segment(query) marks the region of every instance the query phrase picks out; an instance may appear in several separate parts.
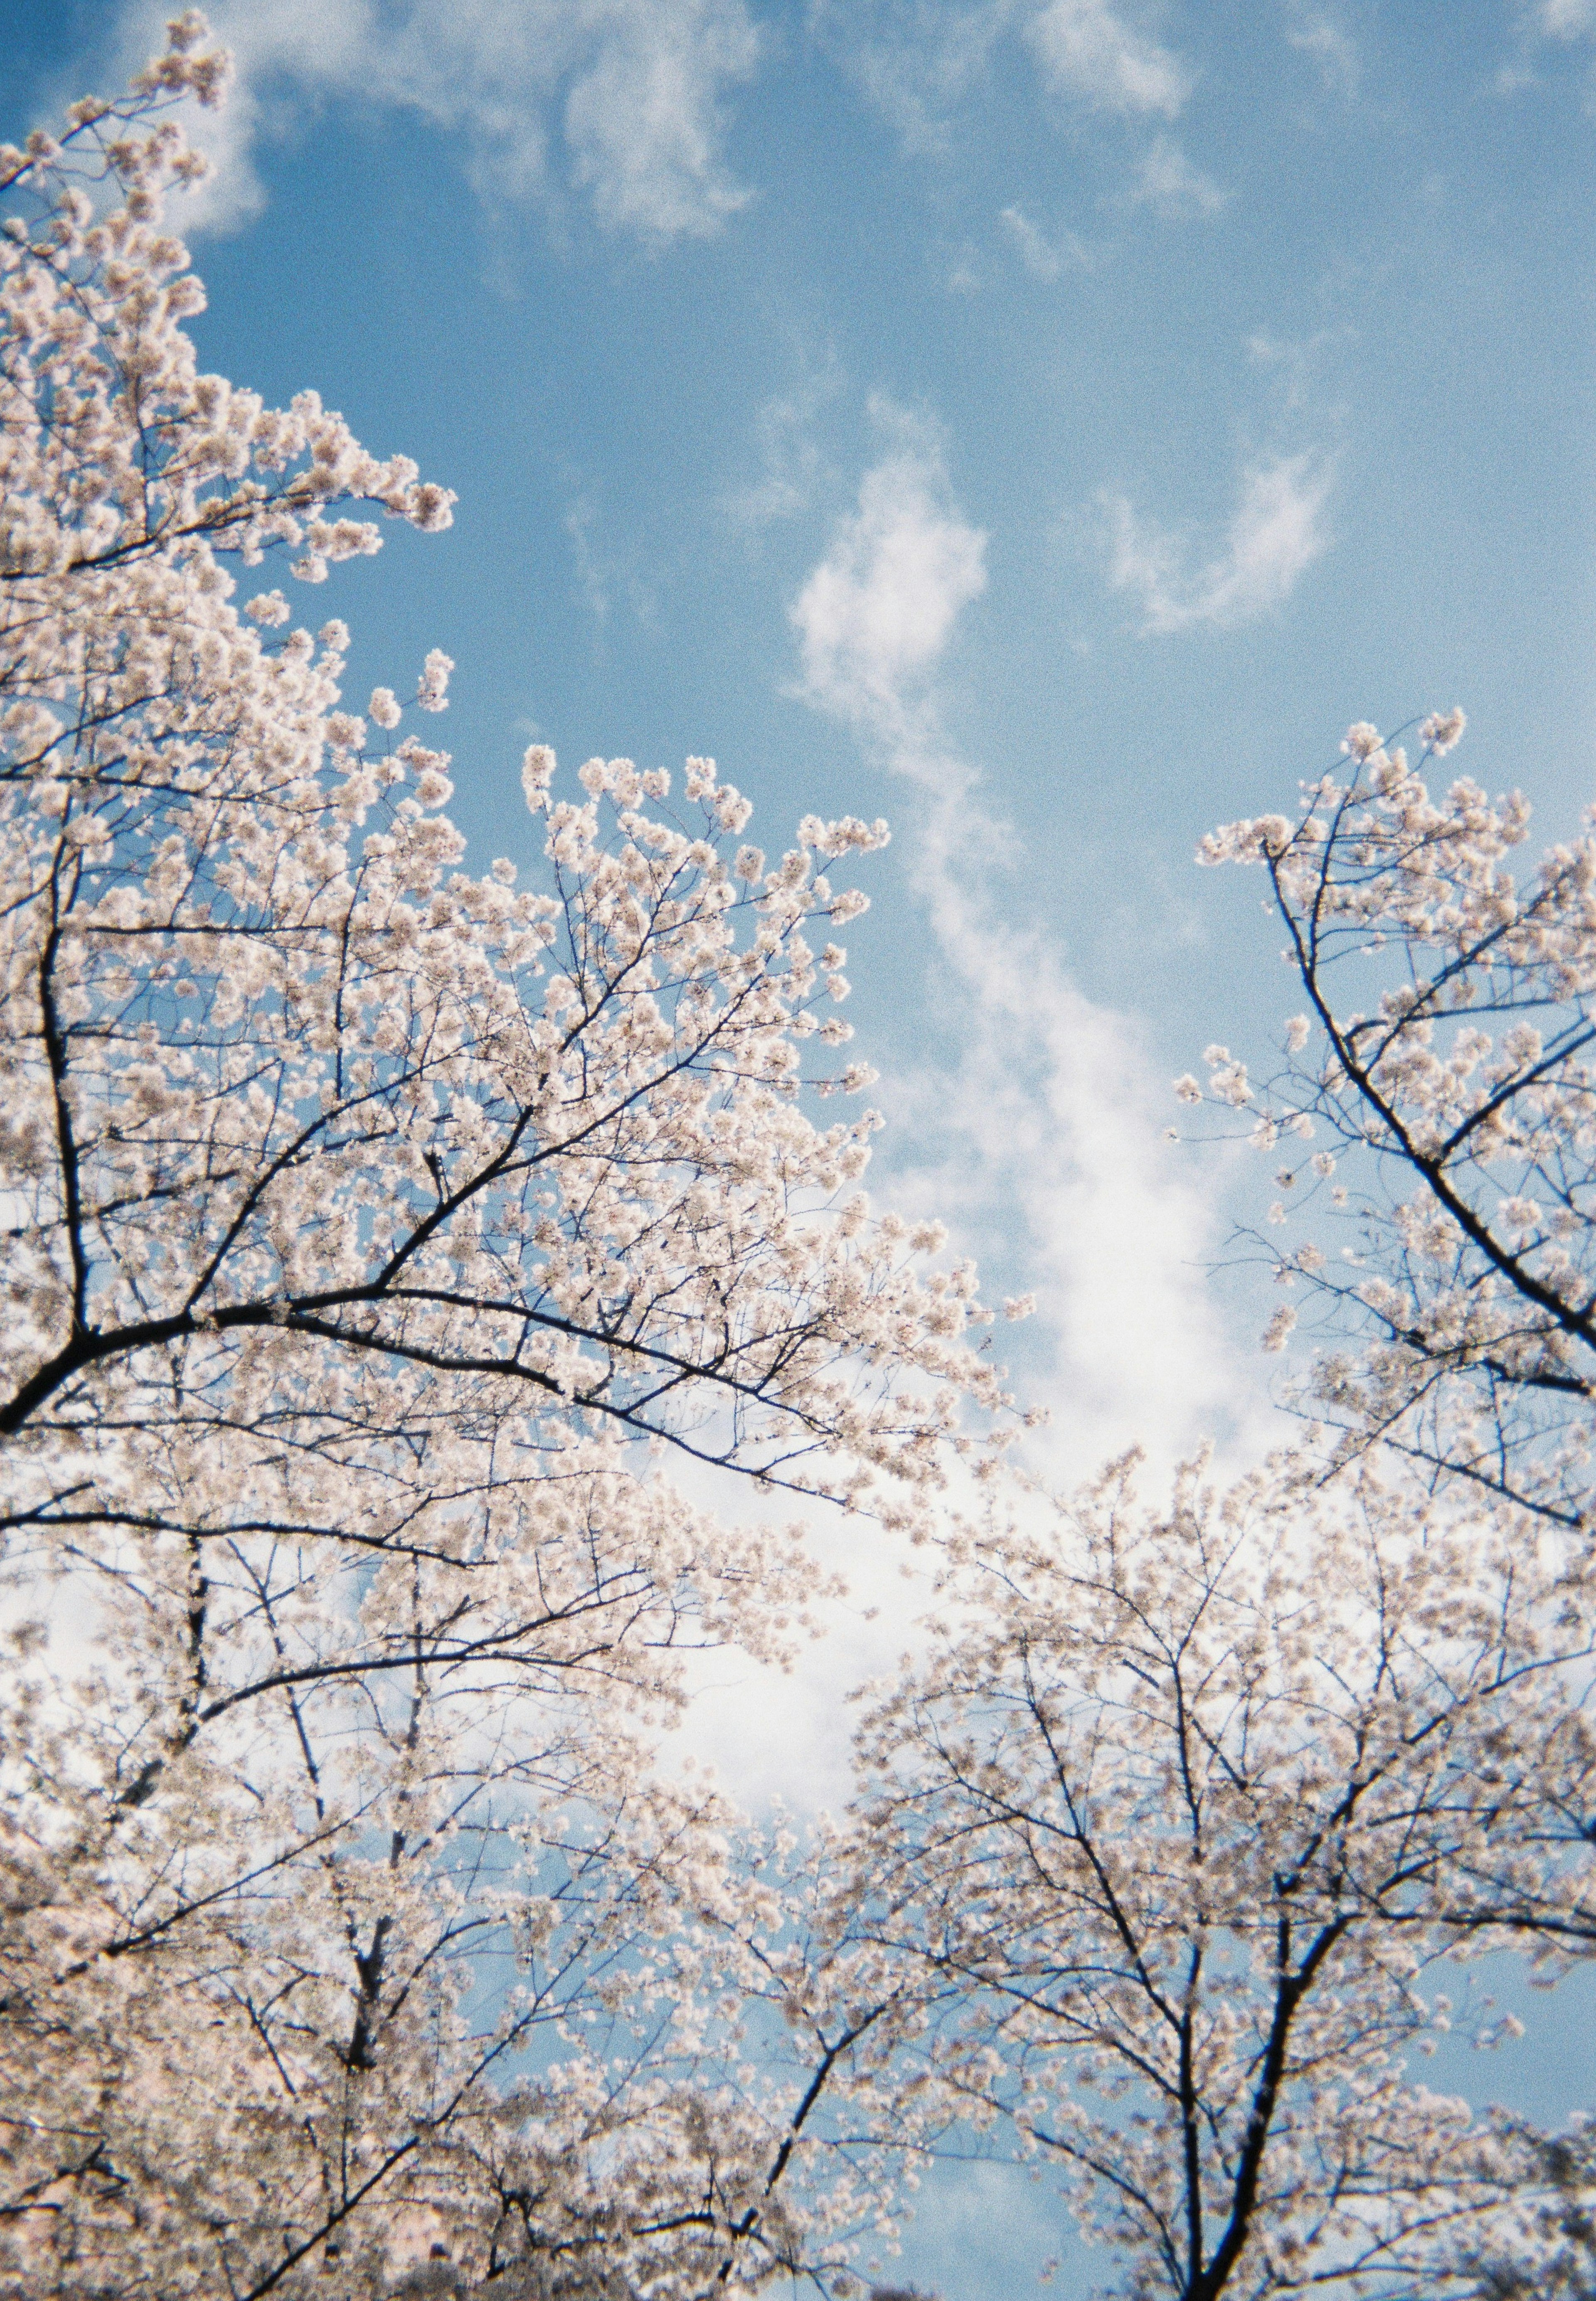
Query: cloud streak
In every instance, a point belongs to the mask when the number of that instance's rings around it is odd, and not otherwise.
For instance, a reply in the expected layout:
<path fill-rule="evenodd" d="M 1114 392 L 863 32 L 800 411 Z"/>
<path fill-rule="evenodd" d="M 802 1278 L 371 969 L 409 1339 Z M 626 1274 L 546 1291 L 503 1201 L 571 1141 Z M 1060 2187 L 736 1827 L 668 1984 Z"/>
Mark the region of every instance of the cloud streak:
<path fill-rule="evenodd" d="M 1026 270 L 1035 278 L 1049 284 L 1058 280 L 1067 266 L 1085 268 L 1090 264 L 1090 253 L 1074 234 L 1065 234 L 1061 239 L 1052 239 L 1015 205 L 1001 210 L 999 221 L 1016 250 Z"/>
<path fill-rule="evenodd" d="M 1102 498 L 1111 529 L 1110 582 L 1114 588 L 1141 594 L 1145 632 L 1166 635 L 1201 626 L 1233 627 L 1283 606 L 1305 572 L 1329 547 L 1324 512 L 1333 477 L 1328 462 L 1309 453 L 1254 464 L 1241 475 L 1241 496 L 1220 554 L 1195 565 L 1186 538 L 1139 516 L 1124 496 Z"/>
<path fill-rule="evenodd" d="M 761 476 L 753 483 L 730 492 L 722 506 L 735 522 L 753 530 L 797 515 L 808 506 L 823 469 L 822 454 L 811 431 L 817 415 L 841 387 L 841 377 L 834 355 L 828 353 L 823 364 L 806 365 L 793 390 L 765 400 L 757 412 L 754 425 L 760 451 Z"/>
<path fill-rule="evenodd" d="M 1304 6 L 1301 0 L 1290 0 L 1285 36 L 1291 46 L 1312 59 L 1326 88 L 1349 98 L 1357 94 L 1361 77 L 1361 60 L 1356 45 L 1342 23 L 1330 13 Z"/>
<path fill-rule="evenodd" d="M 1006 916 L 998 864 L 1015 849 L 1008 825 L 982 800 L 979 774 L 946 738 L 937 675 L 965 612 L 984 590 L 986 536 L 958 510 L 935 431 L 881 409 L 878 419 L 896 428 L 888 452 L 863 476 L 856 510 L 842 519 L 790 611 L 805 672 L 800 691 L 814 707 L 852 726 L 872 755 L 917 788 L 915 874 L 948 978 L 949 1033 L 960 1050 L 953 1074 L 907 1084 L 908 1124 L 917 1165 L 903 1182 L 974 1246 L 990 1237 L 1018 1243 L 1040 1297 L 1059 1461 L 1071 1476 L 1087 1472 L 1111 1449 L 1149 1437 L 1177 1451 L 1234 1412 L 1239 1393 L 1199 1270 L 1212 1250 L 1211 1214 L 1192 1180 L 1175 1172 L 1164 1135 L 1167 1088 L 1141 1057 L 1133 1025 L 1084 996 L 1048 934 Z"/>
<path fill-rule="evenodd" d="M 1225 205 L 1229 195 L 1190 162 L 1182 148 L 1168 137 L 1157 136 L 1144 156 L 1130 197 L 1135 203 L 1149 206 L 1169 220 L 1215 215 Z"/>
<path fill-rule="evenodd" d="M 898 433 L 896 449 L 867 473 L 860 487 L 857 511 L 839 524 L 829 552 L 815 569 L 790 612 L 801 648 L 803 699 L 890 747 L 895 763 L 911 763 L 929 742 L 935 714 L 926 681 L 948 644 L 959 614 L 986 589 L 985 534 L 968 526 L 948 506 L 946 476 L 938 446 L 923 426 L 881 400 L 871 410 L 877 423 Z"/>
<path fill-rule="evenodd" d="M 281 120 L 333 100 L 405 111 L 459 140 L 468 177 L 490 207 L 585 201 L 601 227 L 657 245 L 716 234 L 751 197 L 724 156 L 733 95 L 755 77 L 764 44 L 748 0 L 212 0 L 213 26 L 238 67 L 227 108 L 187 123 L 213 163 L 209 180 L 179 203 L 187 232 L 236 230 L 264 207 L 259 147 Z M 946 149 L 950 110 L 985 74 L 998 43 L 1016 37 L 1029 51 L 1044 84 L 1057 99 L 1119 119 L 1174 121 L 1196 85 L 1192 68 L 1107 0 L 816 0 L 811 22 L 842 67 L 915 149 Z M 1171 215 L 1212 212 L 1224 197 L 1162 138 L 1145 161 L 1134 197 Z M 121 0 L 114 71 L 138 63 L 157 45 L 168 0 Z M 1053 247 L 1024 220 L 1009 228 L 1035 276 L 1054 279 L 1071 250 Z"/>
<path fill-rule="evenodd" d="M 753 76 L 759 40 L 744 0 L 402 0 L 384 10 L 373 0 L 213 0 L 213 29 L 236 57 L 237 84 L 221 117 L 204 116 L 190 130 L 213 160 L 213 175 L 182 206 L 184 230 L 228 230 L 246 222 L 264 205 L 255 154 L 278 105 L 342 98 L 406 111 L 463 139 L 470 178 L 485 200 L 500 206 L 581 194 L 602 226 L 658 244 L 713 234 L 748 197 L 723 158 L 728 92 Z M 121 17 L 124 54 L 140 58 L 155 38 L 164 8 L 130 0 Z"/>
<path fill-rule="evenodd" d="M 1197 76 L 1183 59 L 1138 26 L 1134 9 L 1105 0 L 814 0 L 810 21 L 841 67 L 915 151 L 945 153 L 953 143 L 949 114 L 983 79 L 1000 44 L 1013 37 L 1022 41 L 1049 92 L 1061 102 L 1120 119 L 1176 119 L 1191 94 Z"/>
<path fill-rule="evenodd" d="M 945 153 L 952 143 L 948 114 L 985 72 L 992 52 L 1015 13 L 1014 0 L 813 0 L 809 22 L 829 53 L 870 103 L 891 123 L 910 152 Z"/>
<path fill-rule="evenodd" d="M 1026 37 L 1048 82 L 1057 94 L 1080 99 L 1093 109 L 1128 116 L 1156 115 L 1173 121 L 1182 111 L 1195 85 L 1195 76 L 1178 56 L 1129 24 L 1104 0 L 1052 0 L 1028 25 Z"/>

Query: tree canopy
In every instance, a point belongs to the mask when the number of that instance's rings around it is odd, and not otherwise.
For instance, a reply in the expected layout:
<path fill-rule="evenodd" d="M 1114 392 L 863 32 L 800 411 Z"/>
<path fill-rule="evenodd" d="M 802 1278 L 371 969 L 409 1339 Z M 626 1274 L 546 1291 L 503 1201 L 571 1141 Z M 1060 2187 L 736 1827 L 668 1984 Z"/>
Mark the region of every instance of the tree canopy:
<path fill-rule="evenodd" d="M 1266 869 L 1308 1010 L 1287 1025 L 1287 1069 L 1261 1093 L 1224 1045 L 1178 1092 L 1252 1117 L 1282 1197 L 1351 1221 L 1356 1246 L 1270 1245 L 1274 1276 L 1321 1303 L 1328 1343 L 1303 1401 L 1335 1427 L 1228 1483 L 1199 1460 L 1151 1509 L 1128 1459 L 1066 1498 L 1004 1460 L 1017 1426 L 972 1266 L 863 1192 L 876 1114 L 839 1115 L 873 1075 L 842 1051 L 854 866 L 886 844 L 884 824 L 806 816 L 776 858 L 747 841 L 750 806 L 707 758 L 664 770 L 528 748 L 519 774 L 539 861 L 466 872 L 446 752 L 417 731 L 448 709 L 449 657 L 349 708 L 344 622 L 302 626 L 284 589 L 451 521 L 453 497 L 402 455 L 378 458 L 307 389 L 285 411 L 199 367 L 187 328 L 205 297 L 161 199 L 200 170 L 170 114 L 218 98 L 227 64 L 193 13 L 127 93 L 0 155 L 0 1202 L 8 1318 L 0 1342 L 0 2292 L 109 2301 L 476 2293 L 547 2301 L 698 2301 L 797 2278 L 847 2301 L 923 2161 L 965 2141 L 1049 2171 L 1128 2301 L 1588 2291 L 1589 2138 L 1471 2110 L 1420 2082 L 1455 1967 L 1508 1948 L 1554 1982 L 1596 1939 L 1589 1531 L 1596 842 L 1582 837 L 1515 881 L 1528 810 L 1460 782 L 1442 799 L 1366 724 L 1299 813 L 1231 825 L 1205 851 Z M 657 1756 L 701 1645 L 790 1657 L 823 1588 L 805 1531 L 819 1510 L 924 1546 L 938 1597 L 898 1678 L 870 1692 L 848 1815 L 760 1830 Z M 1458 711 L 1424 724 L 1426 762 L 1461 736 Z"/>

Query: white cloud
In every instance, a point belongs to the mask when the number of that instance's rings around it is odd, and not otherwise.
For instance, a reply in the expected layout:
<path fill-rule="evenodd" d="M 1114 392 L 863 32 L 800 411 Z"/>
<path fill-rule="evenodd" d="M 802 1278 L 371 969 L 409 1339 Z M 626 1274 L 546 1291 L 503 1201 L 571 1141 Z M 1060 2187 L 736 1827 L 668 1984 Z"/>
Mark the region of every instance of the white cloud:
<path fill-rule="evenodd" d="M 947 478 L 935 435 L 918 420 L 879 399 L 871 405 L 874 420 L 895 437 L 894 450 L 865 475 L 856 514 L 840 523 L 828 555 L 815 569 L 790 612 L 800 641 L 805 699 L 891 746 L 906 758 L 915 743 L 926 740 L 932 718 L 925 682 L 949 640 L 959 613 L 985 589 L 984 534 L 964 523 L 948 504 Z"/>
<path fill-rule="evenodd" d="M 713 1768 L 726 1793 L 746 1810 L 761 1811 L 774 1798 L 801 1813 L 840 1812 L 852 1792 L 851 1736 L 858 1718 L 848 1699 L 863 1682 L 893 1674 L 907 1649 L 919 1644 L 918 1620 L 932 1603 L 930 1560 L 861 1513 L 847 1518 L 818 1509 L 806 1514 L 805 1544 L 820 1573 L 843 1580 L 847 1595 L 822 1598 L 807 1609 L 822 1636 L 801 1648 L 790 1669 L 731 1649 L 686 1658 L 691 1703 L 666 1750 L 667 1765 L 688 1755 Z M 745 1522 L 759 1510 L 757 1498 L 723 1485 L 694 1494 L 699 1503 Z M 673 1482 L 693 1493 L 692 1477 L 673 1466 Z"/>
<path fill-rule="evenodd" d="M 751 77 L 758 48 L 754 27 L 740 0 L 632 0 L 605 12 L 613 18 L 567 91 L 564 121 L 576 182 L 590 188 L 602 222 L 661 238 L 706 233 L 745 203 L 748 194 L 728 176 L 721 163 L 722 88 Z"/>
<path fill-rule="evenodd" d="M 841 376 L 833 354 L 829 354 L 823 364 L 806 369 L 794 389 L 765 401 L 757 412 L 755 427 L 760 452 L 761 477 L 752 484 L 733 491 L 724 499 L 723 507 L 738 522 L 755 529 L 797 515 L 807 506 L 822 470 L 822 456 L 811 429 L 822 409 L 841 388 Z"/>
<path fill-rule="evenodd" d="M 1361 77 L 1361 60 L 1356 45 L 1344 25 L 1330 13 L 1305 6 L 1300 0 L 1289 0 L 1286 38 L 1291 46 L 1313 59 L 1326 87 L 1349 97 L 1356 94 Z"/>
<path fill-rule="evenodd" d="M 822 42 L 863 93 L 896 126 L 909 151 L 943 153 L 951 148 L 953 112 L 986 78 L 995 49 L 1011 33 L 1023 37 L 1053 95 L 1113 115 L 1177 117 L 1191 92 L 1196 76 L 1182 60 L 1105 0 L 813 0 L 809 21 Z"/>
<path fill-rule="evenodd" d="M 1051 0 L 1028 27 L 1027 37 L 1049 81 L 1057 93 L 1083 100 L 1093 108 L 1122 114 L 1158 114 L 1172 120 L 1178 115 L 1191 93 L 1195 76 L 1179 57 L 1127 23 L 1103 0 Z"/>
<path fill-rule="evenodd" d="M 1571 41 L 1596 32 L 1596 0 L 1540 0 L 1540 4 L 1533 10 L 1532 20 L 1536 29 L 1548 38 Z"/>
<path fill-rule="evenodd" d="M 263 197 L 253 158 L 279 109 L 302 113 L 305 103 L 333 97 L 409 110 L 464 140 L 472 179 L 487 199 L 508 203 L 552 195 L 562 182 L 587 194 L 601 223 L 659 242 L 714 232 L 748 197 L 727 172 L 722 155 L 726 91 L 753 74 L 759 39 L 743 0 L 405 0 L 380 14 L 373 0 L 213 0 L 213 29 L 238 61 L 235 90 L 221 117 L 202 116 L 190 130 L 216 163 L 214 175 L 182 213 L 184 229 L 229 228 L 259 210 Z M 153 46 L 162 9 L 131 0 L 123 15 L 123 46 L 137 56 Z"/>
<path fill-rule="evenodd" d="M 1036 1387 L 1056 1417 L 1048 1450 L 1061 1476 L 1074 1480 L 1120 1449 L 1141 1443 L 1167 1461 L 1250 1410 L 1262 1385 L 1228 1354 L 1201 1270 L 1217 1248 L 1214 1209 L 1204 1197 L 1189 1152 L 1166 1142 L 1170 1092 L 1144 1053 L 1135 1022 L 1086 997 L 1049 934 L 1001 916 L 993 881 L 972 863 L 999 827 L 974 819 L 967 799 L 940 808 L 928 827 L 920 866 L 935 929 L 959 995 L 961 1053 L 955 1073 L 924 1082 L 915 1136 L 937 1153 L 920 1168 L 923 1200 L 972 1241 L 1021 1248 L 1024 1284 L 1037 1292 L 1041 1334 L 1029 1340 L 1028 1357 L 1044 1360 Z"/>
<path fill-rule="evenodd" d="M 1493 78 L 1497 94 L 1510 98 L 1542 85 L 1542 74 L 1536 67 L 1540 52 L 1549 42 L 1570 48 L 1596 37 L 1596 0 L 1521 0 L 1517 28 L 1518 55 L 1502 63 Z M 1596 114 L 1596 80 L 1594 77 L 1587 88 L 1584 109 Z"/>
<path fill-rule="evenodd" d="M 1104 498 L 1112 523 L 1111 582 L 1116 588 L 1141 593 L 1147 632 L 1169 633 L 1199 625 L 1231 626 L 1251 619 L 1283 604 L 1305 570 L 1324 553 L 1329 543 L 1323 515 L 1333 477 L 1326 459 L 1304 453 L 1255 464 L 1242 474 L 1241 501 L 1230 522 L 1224 551 L 1195 567 L 1184 538 L 1139 518 L 1126 498 Z"/>
<path fill-rule="evenodd" d="M 1357 339 L 1357 330 L 1344 326 L 1319 330 L 1307 339 L 1291 339 L 1273 337 L 1260 331 L 1249 337 L 1246 347 L 1249 357 L 1263 366 L 1273 368 L 1281 382 L 1283 404 L 1288 410 L 1299 411 L 1309 405 L 1316 372 L 1328 347 Z"/>
<path fill-rule="evenodd" d="M 950 145 L 949 111 L 985 73 L 992 48 L 1015 13 L 1015 0 L 812 0 L 810 26 L 845 72 L 898 130 L 909 151 L 943 153 Z"/>
<path fill-rule="evenodd" d="M 1038 280 L 1050 283 L 1057 280 L 1067 266 L 1084 267 L 1090 263 L 1089 251 L 1074 234 L 1067 233 L 1053 240 L 1016 205 L 1010 205 L 1000 212 L 999 222 L 1015 247 L 1025 268 Z"/>
<path fill-rule="evenodd" d="M 948 1033 L 960 1050 L 954 1071 L 898 1084 L 912 1166 L 889 1148 L 895 1198 L 907 1190 L 951 1225 L 961 1243 L 1023 1242 L 1024 1283 L 1039 1291 L 1058 1457 L 1067 1475 L 1085 1475 L 1109 1452 L 1141 1438 L 1176 1453 L 1216 1421 L 1249 1410 L 1255 1386 L 1228 1362 L 1199 1268 L 1212 1249 L 1211 1214 L 1182 1157 L 1165 1142 L 1169 1090 L 1143 1058 L 1133 1025 L 1084 996 L 1047 933 L 1005 916 L 997 861 L 1015 859 L 1011 831 L 982 800 L 977 774 L 945 740 L 935 678 L 964 610 L 984 589 L 984 536 L 965 520 L 953 498 L 939 440 L 923 427 L 905 431 L 861 482 L 856 512 L 843 520 L 791 611 L 806 674 L 800 691 L 815 707 L 852 725 L 872 752 L 920 793 L 910 824 L 916 878 L 947 972 Z"/>
<path fill-rule="evenodd" d="M 1172 219 L 1216 213 L 1224 205 L 1229 195 L 1192 164 L 1174 140 L 1159 135 L 1145 155 L 1131 196 L 1134 202 L 1153 206 L 1160 215 Z"/>
<path fill-rule="evenodd" d="M 562 523 L 571 542 L 574 564 L 585 601 L 596 624 L 602 630 L 609 617 L 609 599 L 606 573 L 594 547 L 593 531 L 597 517 L 596 508 L 588 497 L 578 495 L 568 503 Z"/>

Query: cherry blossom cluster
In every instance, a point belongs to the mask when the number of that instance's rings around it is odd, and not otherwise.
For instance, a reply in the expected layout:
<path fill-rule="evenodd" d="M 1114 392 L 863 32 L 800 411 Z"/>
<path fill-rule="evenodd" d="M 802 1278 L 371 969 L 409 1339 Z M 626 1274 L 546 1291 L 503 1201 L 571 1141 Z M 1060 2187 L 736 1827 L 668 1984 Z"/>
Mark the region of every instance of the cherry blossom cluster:
<path fill-rule="evenodd" d="M 1456 745 L 1465 716 L 1456 710 L 1424 721 L 1419 766 L 1366 722 L 1348 731 L 1343 769 L 1308 786 L 1299 813 L 1235 823 L 1203 842 L 1201 860 L 1252 864 L 1266 869 L 1306 1008 L 1285 1025 L 1285 1069 L 1260 1086 L 1224 1045 L 1207 1050 L 1207 1083 L 1176 1081 L 1180 1099 L 1252 1113 L 1252 1142 L 1280 1164 L 1266 1229 L 1289 1226 L 1315 1205 L 1337 1217 L 1345 1243 L 1333 1251 L 1329 1234 L 1265 1248 L 1283 1287 L 1305 1291 L 1326 1314 L 1331 1344 L 1314 1375 L 1313 1402 L 1341 1427 L 1353 1451 L 1375 1436 L 1581 1526 L 1589 1481 L 1596 1296 L 1596 1070 L 1590 1060 L 1596 988 L 1596 826 L 1550 850 L 1532 871 L 1515 871 L 1530 812 L 1519 792 L 1494 801 L 1467 779 L 1434 796 L 1419 769 Z M 1298 1319 L 1290 1301 L 1271 1319 L 1266 1346 L 1283 1349 Z"/>

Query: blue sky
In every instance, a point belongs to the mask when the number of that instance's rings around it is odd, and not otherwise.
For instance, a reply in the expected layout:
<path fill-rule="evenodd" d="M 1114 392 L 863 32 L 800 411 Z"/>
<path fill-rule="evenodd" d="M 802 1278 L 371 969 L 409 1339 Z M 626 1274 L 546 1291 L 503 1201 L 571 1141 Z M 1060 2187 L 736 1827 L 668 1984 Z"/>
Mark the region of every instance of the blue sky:
<path fill-rule="evenodd" d="M 1003 1292 L 1037 1287 L 1041 1314 L 1016 1335 L 1015 1370 L 1057 1409 L 1053 1465 L 1063 1476 L 1139 1435 L 1166 1456 L 1207 1428 L 1241 1445 L 1271 1431 L 1258 1291 L 1204 1276 L 1223 1244 L 1236 1162 L 1165 1142 L 1169 1083 L 1214 1037 L 1263 1058 L 1291 1000 L 1251 879 L 1197 873 L 1194 844 L 1216 821 L 1285 803 L 1357 716 L 1387 724 L 1461 700 L 1471 715 L 1459 769 L 1531 793 L 1550 838 L 1592 797 L 1596 0 L 241 0 L 209 12 L 241 63 L 231 109 L 205 133 L 221 164 L 186 222 L 213 301 L 197 331 L 204 361 L 277 399 L 313 384 L 377 453 L 405 449 L 461 497 L 453 531 L 338 571 L 313 605 L 355 628 L 355 684 L 405 684 L 434 644 L 456 658 L 448 733 L 472 854 L 531 856 L 514 765 L 533 730 L 572 767 L 595 750 L 668 766 L 706 750 L 754 798 L 765 846 L 809 809 L 889 816 L 898 835 L 865 877 L 875 908 L 850 935 L 854 1018 L 889 1115 L 876 1188 L 946 1218 Z M 140 59 L 162 12 L 126 0 L 0 0 L 7 135 Z M 817 1719 L 869 1641 L 847 1641 L 806 1682 Z M 723 1722 L 770 1697 L 729 1678 Z"/>

